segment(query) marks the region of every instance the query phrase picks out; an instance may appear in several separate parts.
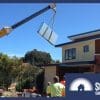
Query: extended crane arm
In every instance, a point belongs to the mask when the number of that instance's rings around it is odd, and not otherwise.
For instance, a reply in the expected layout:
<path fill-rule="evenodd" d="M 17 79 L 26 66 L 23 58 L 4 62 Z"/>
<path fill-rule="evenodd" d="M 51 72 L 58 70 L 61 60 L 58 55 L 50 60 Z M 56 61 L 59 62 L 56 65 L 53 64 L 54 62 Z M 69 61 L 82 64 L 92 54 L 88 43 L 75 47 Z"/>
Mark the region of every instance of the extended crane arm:
<path fill-rule="evenodd" d="M 24 24 L 34 18 L 45 12 L 50 9 L 53 9 L 54 12 L 55 10 L 56 5 L 55 4 L 51 4 L 46 7 L 37 12 L 22 20 L 18 22 L 10 27 L 5 27 L 1 30 L 0 31 L 0 37 L 2 37 L 9 34 L 12 30 Z"/>

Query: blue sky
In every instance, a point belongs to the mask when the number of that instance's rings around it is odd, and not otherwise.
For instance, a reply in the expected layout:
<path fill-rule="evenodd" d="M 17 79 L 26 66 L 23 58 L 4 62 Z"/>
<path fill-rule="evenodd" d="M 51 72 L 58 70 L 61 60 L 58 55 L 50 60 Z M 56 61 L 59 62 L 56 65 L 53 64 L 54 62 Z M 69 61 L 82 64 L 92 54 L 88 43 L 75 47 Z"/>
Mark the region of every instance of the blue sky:
<path fill-rule="evenodd" d="M 12 31 L 12 33 L 7 36 L 0 38 L 0 52 L 2 52 L 9 55 L 10 56 L 16 55 L 17 56 L 24 56 L 25 53 L 34 49 L 38 49 L 37 50 L 49 52 L 54 60 L 61 60 L 61 48 L 56 48 L 51 45 L 45 40 L 40 36 L 37 33 L 37 31 L 41 23 L 44 22 L 48 23 L 53 14 L 52 10 L 50 10 L 48 11 L 23 25 L 19 27 Z M 67 37 L 67 36 L 85 32 L 93 30 L 98 29 L 100 28 L 100 4 L 70 4 L 64 3 L 66 4 L 59 4 L 61 3 L 57 4 L 57 11 L 55 19 L 54 30 L 58 35 L 58 39 L 56 43 L 57 44 L 68 42 L 69 40 Z M 5 26 L 10 26 L 14 24 L 22 19 L 39 10 L 48 5 L 47 3 L 43 4 L 38 4 L 32 3 L 34 4 L 0 4 L 0 29 Z"/>

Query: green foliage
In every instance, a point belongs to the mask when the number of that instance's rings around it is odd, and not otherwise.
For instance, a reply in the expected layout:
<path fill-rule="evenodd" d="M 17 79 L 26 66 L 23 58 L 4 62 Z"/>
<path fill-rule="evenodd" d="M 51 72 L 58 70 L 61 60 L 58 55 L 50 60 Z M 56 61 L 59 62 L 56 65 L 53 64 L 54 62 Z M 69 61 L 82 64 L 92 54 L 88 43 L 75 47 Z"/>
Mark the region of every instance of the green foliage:
<path fill-rule="evenodd" d="M 22 92 L 23 88 L 23 86 L 22 82 L 19 82 L 16 86 L 16 91 L 21 92 Z"/>
<path fill-rule="evenodd" d="M 20 59 L 14 56 L 15 57 L 10 57 L 4 54 L 0 53 L 0 86 L 5 88 L 8 89 L 8 88 L 12 82 L 13 80 L 14 82 L 20 71 L 19 66 L 20 64 L 21 66 L 21 62 L 22 63 Z"/>
<path fill-rule="evenodd" d="M 27 52 L 25 55 L 24 62 L 27 62 L 31 64 L 32 65 L 46 64 L 50 63 L 52 60 L 50 54 L 45 52 L 39 51 L 38 52 L 35 48 L 35 50 Z"/>
<path fill-rule="evenodd" d="M 36 73 L 38 73 L 38 68 L 29 64 L 23 64 L 25 65 L 21 65 L 20 68 L 20 72 L 18 76 L 17 77 L 18 85 L 16 87 L 17 92 L 18 91 L 22 91 L 24 89 L 31 88 L 35 85 L 35 81 Z"/>
<path fill-rule="evenodd" d="M 29 89 L 33 88 L 34 84 L 32 80 L 33 79 L 28 78 L 27 79 L 20 81 L 16 86 L 16 91 L 21 92 L 24 90 L 22 89 Z"/>
<path fill-rule="evenodd" d="M 41 69 L 38 74 L 36 78 L 36 87 L 39 93 L 42 94 L 44 89 L 44 71 L 45 70 Z"/>
<path fill-rule="evenodd" d="M 50 54 L 45 52 L 39 51 L 38 52 L 35 48 L 35 50 L 27 52 L 24 57 L 20 58 L 15 57 L 17 56 L 10 57 L 5 54 L 1 53 L 0 54 L 0 87 L 2 87 L 6 89 L 8 89 L 8 88 L 11 84 L 11 83 L 15 82 L 17 83 L 16 90 L 18 91 L 22 91 L 23 89 L 32 88 L 35 84 L 36 86 L 39 91 L 39 93 L 42 93 L 43 92 L 44 80 L 44 70 L 37 67 L 34 65 L 44 64 L 48 64 L 52 62 L 53 60 L 51 58 Z"/>
<path fill-rule="evenodd" d="M 11 60 L 11 58 L 10 60 L 8 56 L 1 53 L 0 54 L 0 86 L 2 86 L 6 88 L 10 85 L 11 81 L 11 73 L 10 75 L 12 68 L 12 64 L 13 64 Z"/>

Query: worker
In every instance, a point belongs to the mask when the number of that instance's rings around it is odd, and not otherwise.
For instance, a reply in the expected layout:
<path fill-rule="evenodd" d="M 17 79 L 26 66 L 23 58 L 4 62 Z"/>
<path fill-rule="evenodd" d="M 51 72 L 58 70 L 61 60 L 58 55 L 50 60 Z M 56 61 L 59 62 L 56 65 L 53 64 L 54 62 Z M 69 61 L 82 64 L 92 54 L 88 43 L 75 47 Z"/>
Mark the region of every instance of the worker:
<path fill-rule="evenodd" d="M 63 84 L 65 87 L 66 83 L 64 76 L 60 82 L 62 84 Z M 65 96 L 65 92 L 66 91 L 62 92 L 62 95 Z"/>
<path fill-rule="evenodd" d="M 51 91 L 51 97 L 58 97 L 65 96 L 65 86 L 59 82 L 59 77 L 58 76 L 54 76 L 53 81 L 54 83 L 50 85 L 51 89 L 50 87 Z"/>
<path fill-rule="evenodd" d="M 51 82 L 48 82 L 48 85 L 46 91 L 47 96 L 50 97 L 51 95 L 51 86 L 50 88 Z"/>
<path fill-rule="evenodd" d="M 65 78 L 64 76 L 63 76 L 61 81 L 59 82 L 65 86 L 66 83 Z"/>

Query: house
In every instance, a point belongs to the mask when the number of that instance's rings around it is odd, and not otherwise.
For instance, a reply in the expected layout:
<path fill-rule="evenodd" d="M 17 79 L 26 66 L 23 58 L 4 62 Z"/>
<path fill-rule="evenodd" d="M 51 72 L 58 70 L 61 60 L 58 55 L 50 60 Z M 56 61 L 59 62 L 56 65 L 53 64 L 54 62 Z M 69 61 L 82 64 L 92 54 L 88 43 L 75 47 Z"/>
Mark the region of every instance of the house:
<path fill-rule="evenodd" d="M 80 93 L 80 91 L 84 92 L 84 86 L 85 85 L 81 84 L 78 86 L 78 90 Z"/>
<path fill-rule="evenodd" d="M 43 66 L 45 69 L 45 83 L 46 85 L 48 81 L 49 81 L 53 82 L 52 81 L 54 75 L 58 75 L 60 78 L 61 80 L 65 74 L 66 73 L 96 73 L 100 72 L 100 30 L 93 30 L 95 31 L 91 31 L 75 35 L 69 36 L 68 37 L 70 40 L 70 42 L 63 43 L 55 46 L 57 47 L 61 47 L 62 49 L 62 63 L 56 64 L 51 64 L 43 65 Z"/>

